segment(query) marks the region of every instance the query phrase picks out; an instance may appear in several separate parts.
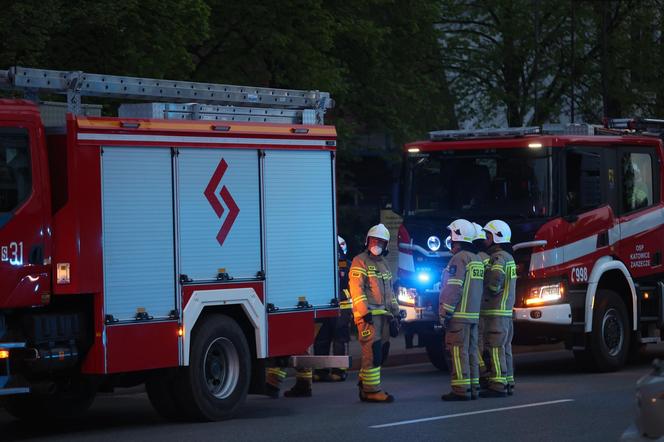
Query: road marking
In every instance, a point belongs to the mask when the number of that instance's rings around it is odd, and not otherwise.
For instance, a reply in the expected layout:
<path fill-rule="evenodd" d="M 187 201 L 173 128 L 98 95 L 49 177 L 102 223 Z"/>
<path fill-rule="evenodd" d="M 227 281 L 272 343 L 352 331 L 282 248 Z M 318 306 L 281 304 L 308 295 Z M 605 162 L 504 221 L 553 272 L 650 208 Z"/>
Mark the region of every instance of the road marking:
<path fill-rule="evenodd" d="M 396 422 L 378 425 L 375 425 L 368 427 L 376 429 L 425 422 L 466 416 L 496 412 L 533 407 L 563 403 L 574 401 L 574 399 L 563 399 L 559 400 L 534 403 L 521 405 L 476 411 L 439 416 L 410 420 Z"/>

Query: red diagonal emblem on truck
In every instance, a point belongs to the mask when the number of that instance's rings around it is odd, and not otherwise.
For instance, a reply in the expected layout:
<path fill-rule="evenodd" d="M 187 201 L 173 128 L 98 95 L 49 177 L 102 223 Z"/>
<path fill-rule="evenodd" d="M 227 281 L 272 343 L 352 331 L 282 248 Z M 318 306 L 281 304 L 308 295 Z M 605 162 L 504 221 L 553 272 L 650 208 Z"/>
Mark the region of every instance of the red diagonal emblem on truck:
<path fill-rule="evenodd" d="M 221 218 L 224 212 L 224 208 L 221 202 L 225 204 L 228 209 L 228 213 L 216 238 L 222 246 L 229 233 L 238 215 L 240 210 L 230 193 L 225 185 L 222 188 L 219 193 L 220 201 L 215 192 L 219 185 L 228 167 L 226 161 L 222 158 L 204 192 L 206 198 L 219 218 Z"/>

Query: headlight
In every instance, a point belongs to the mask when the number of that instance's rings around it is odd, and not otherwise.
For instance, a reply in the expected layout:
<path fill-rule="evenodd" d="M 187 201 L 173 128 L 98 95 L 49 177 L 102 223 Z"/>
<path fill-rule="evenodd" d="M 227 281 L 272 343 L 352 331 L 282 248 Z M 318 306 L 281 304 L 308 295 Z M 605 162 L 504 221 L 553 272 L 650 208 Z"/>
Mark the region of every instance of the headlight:
<path fill-rule="evenodd" d="M 534 287 L 530 289 L 528 296 L 525 301 L 526 306 L 530 306 L 551 303 L 561 300 L 564 294 L 564 287 L 562 283 L 557 283 L 557 284 Z"/>
<path fill-rule="evenodd" d="M 439 250 L 441 246 L 441 242 L 439 238 L 436 236 L 430 236 L 427 241 L 428 246 L 431 251 L 435 252 Z"/>
<path fill-rule="evenodd" d="M 403 305 L 415 305 L 416 303 L 417 293 L 416 289 L 408 288 L 400 286 L 398 292 L 397 298 L 399 303 Z"/>

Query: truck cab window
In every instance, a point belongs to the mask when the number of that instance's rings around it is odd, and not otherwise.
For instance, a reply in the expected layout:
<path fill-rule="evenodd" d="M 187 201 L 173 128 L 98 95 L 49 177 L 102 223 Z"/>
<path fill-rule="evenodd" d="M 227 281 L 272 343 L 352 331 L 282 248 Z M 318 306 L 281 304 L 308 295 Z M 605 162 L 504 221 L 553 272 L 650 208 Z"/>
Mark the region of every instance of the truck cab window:
<path fill-rule="evenodd" d="M 623 180 L 622 193 L 623 207 L 625 212 L 629 212 L 653 205 L 653 181 L 651 156 L 646 153 L 624 153 L 622 157 L 622 168 Z"/>
<path fill-rule="evenodd" d="M 19 129 L 0 129 L 0 214 L 10 212 L 16 209 L 27 199 L 31 192 L 31 176 L 29 147 L 27 131 Z"/>
<path fill-rule="evenodd" d="M 568 152 L 566 156 L 566 196 L 567 214 L 573 214 L 594 209 L 602 205 L 601 177 L 600 173 L 601 161 L 600 155 L 596 153 L 574 149 Z"/>

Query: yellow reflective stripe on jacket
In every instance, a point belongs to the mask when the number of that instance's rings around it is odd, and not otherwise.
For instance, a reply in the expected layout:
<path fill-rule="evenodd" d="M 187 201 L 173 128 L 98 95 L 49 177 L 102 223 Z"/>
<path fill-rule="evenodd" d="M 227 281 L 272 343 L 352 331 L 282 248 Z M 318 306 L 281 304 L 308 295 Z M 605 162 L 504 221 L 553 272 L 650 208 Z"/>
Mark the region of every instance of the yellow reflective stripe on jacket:
<path fill-rule="evenodd" d="M 367 276 L 367 271 L 360 267 L 355 266 L 357 267 L 351 267 L 349 271 L 349 276 L 354 278 L 358 278 L 362 276 Z"/>
<path fill-rule="evenodd" d="M 459 286 L 463 285 L 463 280 L 459 279 L 453 279 L 451 278 L 447 280 L 447 284 L 452 285 L 459 285 Z"/>
<path fill-rule="evenodd" d="M 352 303 L 355 304 L 359 302 L 366 301 L 367 301 L 367 299 L 366 295 L 362 295 L 362 296 L 356 298 L 352 300 Z"/>
<path fill-rule="evenodd" d="M 443 309 L 446 311 L 454 313 L 455 307 L 451 305 L 444 303 L 443 304 Z"/>
<path fill-rule="evenodd" d="M 383 315 L 392 314 L 386 310 L 382 309 L 377 309 L 373 310 L 372 309 L 368 310 L 373 314 L 371 315 Z"/>
<path fill-rule="evenodd" d="M 389 273 L 383 273 L 371 271 L 370 271 L 368 272 L 367 273 L 367 277 L 371 278 L 375 278 L 385 280 L 389 280 L 392 278 L 392 274 L 388 272 Z"/>
<path fill-rule="evenodd" d="M 455 312 L 453 316 L 454 318 L 469 319 L 479 319 L 480 314 L 479 312 L 475 313 L 459 312 Z"/>
<path fill-rule="evenodd" d="M 480 314 L 483 316 L 500 316 L 511 317 L 513 314 L 512 310 L 489 309 L 488 309 L 480 310 Z"/>

